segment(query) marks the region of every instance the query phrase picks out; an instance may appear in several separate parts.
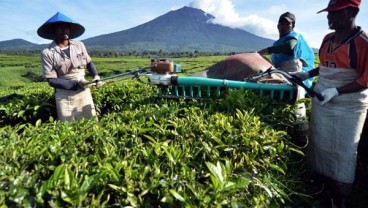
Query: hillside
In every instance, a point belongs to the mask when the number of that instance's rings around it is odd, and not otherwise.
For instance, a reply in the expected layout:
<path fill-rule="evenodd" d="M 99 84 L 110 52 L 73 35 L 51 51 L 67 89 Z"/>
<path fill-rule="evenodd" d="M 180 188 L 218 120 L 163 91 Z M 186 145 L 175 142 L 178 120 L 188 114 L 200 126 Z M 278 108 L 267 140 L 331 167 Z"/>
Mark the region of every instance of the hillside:
<path fill-rule="evenodd" d="M 188 7 L 184 7 L 180 9 L 171 11 L 148 22 L 129 29 L 86 39 L 83 41 L 89 50 L 115 50 L 128 52 L 129 51 L 153 51 L 162 50 L 170 52 L 183 51 L 191 51 L 196 50 L 204 52 L 236 52 L 255 51 L 273 44 L 273 40 L 260 37 L 241 29 L 237 29 L 210 23 L 215 17 L 199 9 Z M 5 41 L 0 42 L 0 50 L 39 50 L 45 47 L 45 45 L 39 45 L 20 39 Z"/>
<path fill-rule="evenodd" d="M 11 39 L 13 40 L 1 41 L 0 42 L 0 50 L 27 50 L 38 49 L 42 46 L 41 45 L 35 44 L 25 40 L 21 39 Z"/>
<path fill-rule="evenodd" d="M 242 30 L 209 23 L 211 19 L 215 18 L 214 16 L 207 14 L 201 10 L 188 7 L 183 8 L 169 12 L 153 20 L 146 23 L 130 29 L 118 32 L 91 38 L 84 40 L 85 44 L 90 48 L 110 48 L 126 50 L 152 50 L 185 51 L 192 50 L 207 51 L 253 51 L 270 45 L 274 41 L 263 38 Z"/>

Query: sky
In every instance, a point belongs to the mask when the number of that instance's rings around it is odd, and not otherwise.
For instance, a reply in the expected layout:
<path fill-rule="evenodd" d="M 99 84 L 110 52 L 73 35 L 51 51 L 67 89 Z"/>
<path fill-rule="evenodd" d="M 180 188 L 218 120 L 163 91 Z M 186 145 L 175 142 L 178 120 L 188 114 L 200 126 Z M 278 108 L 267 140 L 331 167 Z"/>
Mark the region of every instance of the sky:
<path fill-rule="evenodd" d="M 311 47 L 318 48 L 325 34 L 333 31 L 328 29 L 326 12 L 316 13 L 324 8 L 328 5 L 328 0 L 0 0 L 0 41 L 10 40 L 20 38 L 36 44 L 50 43 L 50 40 L 43 39 L 37 35 L 37 29 L 57 12 L 64 14 L 85 27 L 85 33 L 76 39 L 80 40 L 101 35 L 126 30 L 142 24 L 154 19 L 172 10 L 176 10 L 186 6 L 188 6 L 200 9 L 216 17 L 214 23 L 235 28 L 240 28 L 259 36 L 275 40 L 278 38 L 277 23 L 279 16 L 286 11 L 294 13 L 296 17 L 296 26 L 294 30 L 303 35 Z M 368 30 L 368 1 L 363 0 L 360 7 L 360 11 L 356 20 L 357 25 Z"/>

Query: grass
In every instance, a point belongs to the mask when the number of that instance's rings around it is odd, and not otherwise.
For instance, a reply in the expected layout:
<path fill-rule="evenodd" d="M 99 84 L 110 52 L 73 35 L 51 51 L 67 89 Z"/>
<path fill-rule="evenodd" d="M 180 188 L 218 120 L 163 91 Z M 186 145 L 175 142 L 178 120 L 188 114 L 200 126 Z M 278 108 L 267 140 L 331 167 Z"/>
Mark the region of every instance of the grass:
<path fill-rule="evenodd" d="M 41 75 L 40 59 L 38 55 L 21 56 L 17 55 L 12 55 L 0 54 L 0 72 L 1 73 L 0 80 L 0 90 L 12 89 L 16 89 L 20 88 L 25 87 L 27 83 L 33 82 L 33 80 L 26 76 L 29 73 Z"/>
<path fill-rule="evenodd" d="M 1 73 L 0 80 L 0 90 L 13 89 L 24 87 L 25 87 L 27 83 L 31 83 L 33 81 L 26 77 L 27 72 L 30 71 L 36 71 L 36 69 L 26 69 L 25 67 L 21 66 L 15 66 L 13 67 L 1 67 L 0 69 Z"/>
<path fill-rule="evenodd" d="M 40 61 L 40 57 L 37 55 L 28 56 L 10 55 L 0 54 L 0 72 L 3 76 L 0 76 L 0 90 L 13 89 L 18 89 L 26 86 L 27 83 L 33 82 L 33 80 L 26 76 L 30 73 L 40 77 L 42 76 L 42 71 Z M 96 57 L 92 57 L 92 61 L 94 62 L 101 77 L 107 77 L 113 74 L 122 73 L 128 70 L 135 70 L 140 68 L 150 66 L 150 57 L 145 58 L 129 56 L 125 56 L 123 57 L 110 57 L 104 58 Z M 223 59 L 225 56 L 207 56 L 209 57 L 185 58 L 180 58 L 168 59 L 176 63 L 181 65 L 185 72 L 184 74 L 188 74 L 200 71 L 217 62 Z"/>

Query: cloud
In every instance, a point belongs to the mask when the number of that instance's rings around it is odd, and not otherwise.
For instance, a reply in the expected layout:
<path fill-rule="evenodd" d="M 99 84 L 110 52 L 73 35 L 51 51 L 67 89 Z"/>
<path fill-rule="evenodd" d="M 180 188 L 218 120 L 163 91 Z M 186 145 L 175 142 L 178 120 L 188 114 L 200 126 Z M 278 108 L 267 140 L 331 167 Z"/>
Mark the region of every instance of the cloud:
<path fill-rule="evenodd" d="M 239 28 L 262 37 L 273 39 L 278 39 L 278 33 L 276 29 L 276 23 L 272 20 L 261 17 L 255 14 L 250 14 L 246 16 L 240 16 L 238 12 L 235 9 L 233 4 L 231 0 L 194 0 L 189 6 L 200 9 L 216 17 L 213 21 L 214 24 L 218 24 L 234 28 Z M 282 8 L 271 7 L 272 13 L 278 12 L 282 10 Z"/>

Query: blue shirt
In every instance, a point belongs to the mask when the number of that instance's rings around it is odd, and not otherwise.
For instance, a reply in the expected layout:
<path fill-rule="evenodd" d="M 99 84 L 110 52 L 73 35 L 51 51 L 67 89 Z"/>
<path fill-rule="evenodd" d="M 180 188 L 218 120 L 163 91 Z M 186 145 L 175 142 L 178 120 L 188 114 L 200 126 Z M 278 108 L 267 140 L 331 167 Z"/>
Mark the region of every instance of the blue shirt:
<path fill-rule="evenodd" d="M 305 40 L 302 35 L 295 32 L 296 31 L 291 31 L 291 32 L 281 37 L 276 41 L 274 42 L 273 46 L 276 46 L 287 41 L 291 39 L 296 39 L 297 43 L 293 50 L 293 54 L 289 55 L 281 53 L 273 53 L 272 56 L 272 62 L 274 65 L 278 65 L 285 61 L 288 61 L 294 59 L 300 59 L 298 58 L 305 60 L 308 65 L 308 66 L 302 68 L 303 72 L 307 72 L 313 69 L 314 69 L 314 63 L 315 57 L 314 53 Z M 303 82 L 307 87 L 311 87 L 313 81 L 313 77 Z"/>

